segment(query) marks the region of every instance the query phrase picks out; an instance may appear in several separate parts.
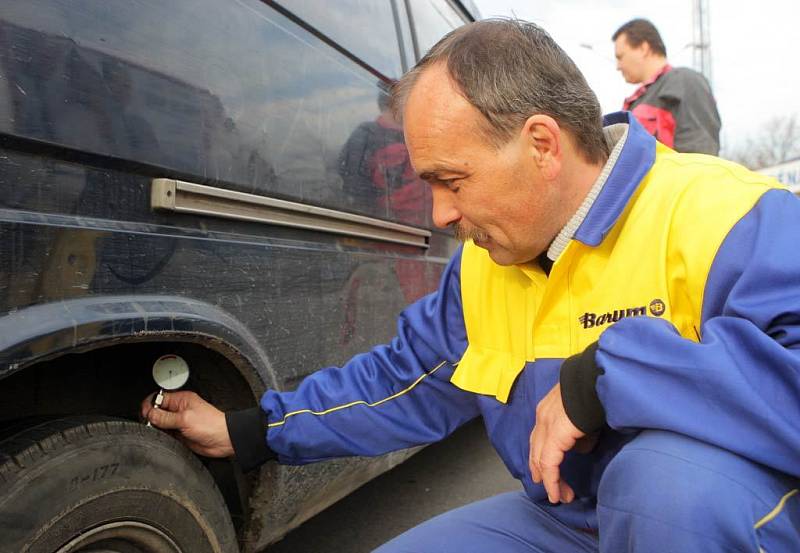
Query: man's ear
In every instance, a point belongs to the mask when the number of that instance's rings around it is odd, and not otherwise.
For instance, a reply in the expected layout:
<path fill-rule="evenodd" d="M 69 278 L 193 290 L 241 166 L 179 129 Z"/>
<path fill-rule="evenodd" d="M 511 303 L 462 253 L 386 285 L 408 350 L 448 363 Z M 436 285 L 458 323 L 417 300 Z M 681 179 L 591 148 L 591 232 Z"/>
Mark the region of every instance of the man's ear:
<path fill-rule="evenodd" d="M 539 114 L 530 117 L 526 120 L 521 132 L 528 146 L 532 156 L 543 177 L 548 180 L 555 180 L 561 171 L 563 156 L 563 141 L 565 137 L 555 119 L 547 115 Z"/>

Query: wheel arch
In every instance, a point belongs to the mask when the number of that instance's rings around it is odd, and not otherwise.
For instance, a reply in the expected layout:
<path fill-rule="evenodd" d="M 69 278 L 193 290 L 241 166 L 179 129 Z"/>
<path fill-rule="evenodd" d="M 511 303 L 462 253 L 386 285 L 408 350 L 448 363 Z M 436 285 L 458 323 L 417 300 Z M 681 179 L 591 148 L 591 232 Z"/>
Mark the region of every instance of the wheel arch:
<path fill-rule="evenodd" d="M 268 387 L 276 387 L 276 377 L 267 357 L 256 339 L 242 323 L 221 308 L 194 299 L 177 296 L 154 295 L 150 296 L 96 296 L 35 305 L 12 312 L 0 318 L 0 380 L 31 366 L 70 353 L 80 353 L 119 344 L 149 342 L 191 342 L 215 351 L 224 356 L 239 372 L 248 384 L 256 398 Z"/>
<path fill-rule="evenodd" d="M 0 439 L 41 420 L 64 416 L 105 415 L 136 421 L 140 401 L 156 388 L 150 374 L 153 360 L 166 353 L 182 355 L 192 368 L 188 387 L 224 410 L 251 407 L 266 388 L 274 386 L 275 376 L 266 354 L 246 327 L 223 309 L 203 302 L 175 296 L 107 296 L 76 299 L 33 306 L 0 317 Z M 235 465 L 225 460 L 205 460 L 206 464 L 224 497 L 238 530 L 249 518 L 249 497 L 261 484 L 256 475 L 243 475 Z"/>

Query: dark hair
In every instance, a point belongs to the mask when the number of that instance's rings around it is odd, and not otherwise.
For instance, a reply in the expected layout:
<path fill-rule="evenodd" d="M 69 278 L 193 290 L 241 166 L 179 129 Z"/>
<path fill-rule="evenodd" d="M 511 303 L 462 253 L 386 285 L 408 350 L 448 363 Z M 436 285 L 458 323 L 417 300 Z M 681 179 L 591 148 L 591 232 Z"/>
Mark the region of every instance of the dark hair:
<path fill-rule="evenodd" d="M 497 148 L 508 142 L 530 116 L 537 114 L 549 115 L 573 135 L 579 151 L 588 162 L 603 162 L 608 157 L 608 147 L 602 131 L 602 112 L 596 96 L 575 64 L 545 31 L 533 23 L 508 19 L 489 19 L 462 26 L 446 35 L 407 73 L 393 86 L 392 105 L 396 118 L 400 120 L 406 100 L 418 77 L 428 67 L 439 62 L 446 62 L 447 71 L 463 96 L 486 117 L 482 124 L 488 138 Z"/>
<path fill-rule="evenodd" d="M 616 41 L 619 36 L 624 35 L 629 45 L 635 48 L 646 42 L 654 53 L 666 57 L 666 48 L 662 39 L 657 29 L 652 22 L 646 19 L 637 18 L 627 22 L 620 27 L 612 36 L 612 40 Z"/>

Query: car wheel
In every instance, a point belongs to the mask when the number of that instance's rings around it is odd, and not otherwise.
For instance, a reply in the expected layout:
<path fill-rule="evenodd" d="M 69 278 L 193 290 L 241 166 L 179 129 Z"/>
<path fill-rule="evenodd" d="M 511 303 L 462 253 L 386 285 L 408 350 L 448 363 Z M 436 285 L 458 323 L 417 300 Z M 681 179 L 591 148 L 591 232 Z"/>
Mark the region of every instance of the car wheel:
<path fill-rule="evenodd" d="M 212 478 L 195 456 L 175 439 L 160 431 L 131 421 L 93 417 L 50 420 L 16 434 L 0 443 L 0 551 L 19 553 L 230 553 L 238 551 L 235 533 L 224 501 Z"/>

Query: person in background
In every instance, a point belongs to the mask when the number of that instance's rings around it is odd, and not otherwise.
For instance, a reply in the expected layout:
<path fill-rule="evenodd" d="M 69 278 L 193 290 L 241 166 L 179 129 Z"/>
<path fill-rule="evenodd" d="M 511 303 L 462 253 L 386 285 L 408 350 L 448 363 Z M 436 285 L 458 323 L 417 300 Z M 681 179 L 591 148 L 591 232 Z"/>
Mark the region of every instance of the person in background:
<path fill-rule="evenodd" d="M 641 85 L 632 95 L 625 99 L 623 109 L 632 112 L 638 120 L 657 140 L 679 152 L 717 155 L 719 151 L 720 116 L 709 84 L 703 75 L 689 68 L 674 68 L 669 64 L 664 43 L 657 29 L 650 21 L 643 19 L 633 19 L 620 27 L 613 35 L 618 69 L 628 83 Z"/>

